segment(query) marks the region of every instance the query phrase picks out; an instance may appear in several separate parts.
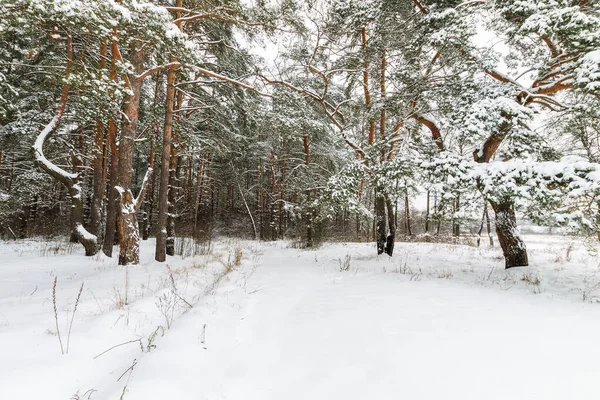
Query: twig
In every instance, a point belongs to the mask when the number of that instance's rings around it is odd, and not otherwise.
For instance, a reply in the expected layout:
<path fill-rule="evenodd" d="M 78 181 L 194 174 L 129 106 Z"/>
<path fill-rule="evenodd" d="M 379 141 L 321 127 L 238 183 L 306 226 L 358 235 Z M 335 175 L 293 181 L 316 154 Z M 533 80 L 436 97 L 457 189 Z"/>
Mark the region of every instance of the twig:
<path fill-rule="evenodd" d="M 117 379 L 117 383 L 128 371 L 133 371 L 133 369 L 136 365 L 137 363 L 137 359 L 134 359 L 133 363 L 129 368 L 125 370 L 121 376 Z"/>
<path fill-rule="evenodd" d="M 141 339 L 137 339 L 129 341 L 119 344 L 118 344 L 93 357 L 93 359 L 95 359 L 108 352 L 111 350 L 124 345 L 136 342 L 140 342 L 141 344 Z"/>
<path fill-rule="evenodd" d="M 65 354 L 60 333 L 58 321 L 58 317 L 56 301 L 56 295 L 57 277 L 55 276 L 53 287 L 53 296 L 52 294 L 54 313 L 56 326 L 57 334 L 61 349 L 61 353 L 64 355 Z"/>
<path fill-rule="evenodd" d="M 495 267 L 496 266 L 492 266 L 492 267 L 489 274 L 488 275 L 487 280 L 489 281 L 490 278 Z"/>
<path fill-rule="evenodd" d="M 7 226 L 8 229 L 11 233 L 15 241 L 16 239 L 17 241 L 17 237 L 13 230 L 12 230 L 10 226 Z"/>
<path fill-rule="evenodd" d="M 175 290 L 172 290 L 172 293 L 178 298 L 186 304 L 190 309 L 193 308 L 193 305 L 191 304 L 177 293 Z"/>
<path fill-rule="evenodd" d="M 66 353 L 68 354 L 69 348 L 70 338 L 72 326 L 75 315 L 80 298 L 83 290 L 84 285 L 83 281 L 77 296 L 74 308 L 72 317 L 69 325 L 67 341 L 66 349 Z"/>

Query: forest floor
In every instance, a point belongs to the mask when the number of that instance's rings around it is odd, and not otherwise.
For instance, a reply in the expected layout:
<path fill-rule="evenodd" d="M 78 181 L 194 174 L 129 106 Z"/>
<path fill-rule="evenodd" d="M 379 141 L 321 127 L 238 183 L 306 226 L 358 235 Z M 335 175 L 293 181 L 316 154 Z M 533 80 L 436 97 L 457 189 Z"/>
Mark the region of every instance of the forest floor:
<path fill-rule="evenodd" d="M 153 261 L 153 241 L 142 242 L 141 265 L 122 267 L 103 255 L 86 259 L 80 247 L 52 241 L 30 240 L 0 243 L 0 399 L 120 399 L 131 400 L 194 399 L 286 400 L 303 399 L 590 399 L 598 397 L 597 381 L 600 374 L 600 271 L 598 258 L 578 239 L 548 235 L 526 235 L 531 266 L 504 271 L 500 249 L 425 243 L 397 243 L 394 257 L 376 256 L 373 244 L 331 243 L 314 250 L 296 250 L 287 242 L 261 243 L 223 239 L 199 247 L 183 242 L 179 250 L 188 257 L 169 257 L 168 266 Z M 62 356 L 55 315 L 64 352 Z"/>

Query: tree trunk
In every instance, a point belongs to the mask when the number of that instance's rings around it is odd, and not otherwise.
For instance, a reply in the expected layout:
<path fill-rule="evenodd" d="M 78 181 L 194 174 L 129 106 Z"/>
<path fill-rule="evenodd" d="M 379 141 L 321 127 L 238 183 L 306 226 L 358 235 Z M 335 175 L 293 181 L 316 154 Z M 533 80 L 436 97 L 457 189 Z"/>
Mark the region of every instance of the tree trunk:
<path fill-rule="evenodd" d="M 429 232 L 430 220 L 430 192 L 428 189 L 427 194 L 426 206 L 425 225 L 425 232 L 427 233 Z"/>
<path fill-rule="evenodd" d="M 377 249 L 377 253 L 380 254 L 384 253 L 386 244 L 386 226 L 385 203 L 385 199 L 382 192 L 377 191 L 375 194 L 375 225 Z"/>
<path fill-rule="evenodd" d="M 486 221 L 487 230 L 487 234 L 489 239 L 490 247 L 494 247 L 494 242 L 493 237 L 491 231 L 491 226 L 490 222 L 489 213 L 487 207 L 486 207 L 484 212 Z"/>
<path fill-rule="evenodd" d="M 460 235 L 460 223 L 456 215 L 460 210 L 460 198 L 461 197 L 457 196 L 453 203 L 454 207 L 454 212 L 452 229 L 454 238 L 455 237 L 459 237 Z"/>
<path fill-rule="evenodd" d="M 131 211 L 134 215 L 137 209 L 130 210 L 127 195 L 123 195 L 131 190 L 133 171 L 133 161 L 135 140 L 137 135 L 137 125 L 141 90 L 143 81 L 131 76 L 129 78 L 131 94 L 126 97 L 124 108 L 124 115 L 121 139 L 119 143 L 118 172 L 117 180 L 120 199 L 120 204 L 118 216 L 120 254 L 119 259 L 119 265 L 139 264 L 139 227 L 135 216 L 128 215 Z M 130 52 L 130 58 L 136 74 L 140 74 L 143 70 L 143 53 L 132 45 Z"/>
<path fill-rule="evenodd" d="M 389 229 L 389 232 L 386 239 L 386 243 L 385 252 L 391 257 L 393 253 L 395 243 L 396 223 L 394 208 L 393 204 L 389 196 L 385 196 L 385 204 L 386 204 Z"/>
<path fill-rule="evenodd" d="M 310 188 L 306 190 L 307 200 L 307 204 L 306 221 L 307 247 L 312 247 L 314 243 L 313 217 L 311 206 L 311 192 Z M 309 172 L 310 162 L 310 144 L 308 134 L 303 134 L 303 144 L 305 159 L 305 164 L 307 172 Z"/>
<path fill-rule="evenodd" d="M 516 216 L 514 208 L 514 203 L 510 200 L 506 199 L 500 203 L 490 202 L 496 214 L 496 231 L 505 259 L 505 269 L 515 267 L 528 266 L 528 258 L 525 244 L 518 233 L 516 223 Z"/>
<path fill-rule="evenodd" d="M 117 214 L 117 194 L 114 189 L 117 183 L 118 165 L 118 148 L 116 136 L 117 132 L 117 127 L 116 122 L 113 117 L 110 117 L 107 133 L 107 145 L 110 150 L 110 161 L 107 196 L 107 203 L 106 222 L 103 246 L 103 251 L 106 256 L 112 257 L 112 253 L 115 239 L 116 222 Z M 111 80 L 116 80 L 117 76 L 117 60 L 119 56 L 119 51 L 116 36 L 116 28 L 113 31 L 113 39 L 111 45 L 111 71 L 110 76 Z"/>
<path fill-rule="evenodd" d="M 93 190 L 91 206 L 91 223 L 90 230 L 93 235 L 100 236 L 102 228 L 102 218 L 105 189 L 105 180 L 106 176 L 105 172 L 106 164 L 106 146 L 105 137 L 106 135 L 105 126 L 99 118 L 96 124 L 96 131 L 94 147 L 93 174 Z M 100 69 L 106 69 L 106 64 L 107 46 L 105 38 L 101 43 L 100 50 Z"/>
<path fill-rule="evenodd" d="M 175 230 L 176 202 L 176 192 L 178 185 L 178 172 L 177 146 L 176 142 L 177 140 L 176 135 L 173 135 L 173 142 L 171 146 L 171 155 L 169 165 L 169 177 L 167 201 L 168 205 L 167 221 L 166 254 L 170 256 L 175 256 Z"/>
<path fill-rule="evenodd" d="M 117 183 L 118 165 L 118 146 L 116 140 L 117 125 L 111 117 L 107 133 L 107 138 L 109 142 L 110 152 L 110 161 L 107 196 L 108 200 L 107 203 L 106 222 L 103 246 L 103 251 L 106 256 L 112 257 L 113 246 L 115 239 L 116 222 L 117 214 L 117 193 L 114 189 Z"/>
<path fill-rule="evenodd" d="M 406 228 L 406 232 L 408 236 L 412 236 L 411 218 L 410 215 L 410 207 L 408 195 L 408 191 L 406 191 L 405 194 L 405 214 Z"/>
<path fill-rule="evenodd" d="M 140 238 L 133 196 L 131 190 L 123 190 L 119 187 L 119 211 L 118 226 L 120 241 L 119 265 L 139 264 L 139 246 Z"/>
<path fill-rule="evenodd" d="M 175 92 L 175 70 L 170 69 L 167 74 L 166 105 L 165 118 L 163 136 L 163 142 L 161 160 L 161 172 L 159 182 L 159 195 L 158 199 L 159 205 L 157 225 L 157 234 L 155 254 L 155 260 L 161 262 L 166 261 L 168 236 L 167 233 L 167 227 L 169 207 L 169 188 L 172 139 Z"/>
<path fill-rule="evenodd" d="M 305 220 L 306 226 L 306 236 L 307 234 L 306 243 L 306 247 L 309 248 L 313 247 L 314 243 L 314 237 L 313 216 L 312 211 L 310 207 L 311 197 L 311 192 L 308 188 L 307 193 L 307 209 L 305 214 L 306 222 Z"/>

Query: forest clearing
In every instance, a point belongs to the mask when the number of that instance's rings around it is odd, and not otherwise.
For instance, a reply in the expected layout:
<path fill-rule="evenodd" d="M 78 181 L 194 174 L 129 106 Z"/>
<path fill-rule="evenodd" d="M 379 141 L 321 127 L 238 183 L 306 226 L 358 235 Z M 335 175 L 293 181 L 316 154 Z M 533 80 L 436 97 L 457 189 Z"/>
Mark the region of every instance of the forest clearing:
<path fill-rule="evenodd" d="M 4 264 L 0 272 L 0 340 L 3 356 L 0 398 L 90 399 L 215 399 L 396 398 L 536 399 L 595 398 L 597 387 L 600 323 L 600 276 L 596 258 L 586 254 L 580 241 L 566 242 L 557 236 L 527 235 L 532 264 L 527 270 L 498 268 L 501 249 L 421 243 L 398 243 L 398 259 L 374 255 L 369 243 L 327 244 L 316 250 L 293 249 L 288 242 L 257 243 L 250 241 L 219 240 L 195 254 L 171 257 L 168 268 L 152 259 L 152 242 L 143 242 L 140 265 L 123 267 L 104 255 L 90 258 L 75 254 L 66 241 L 50 243 L 34 241 L 1 244 L 0 254 Z M 56 298 L 58 325 L 67 354 L 61 354 L 52 298 Z M 53 295 L 53 278 L 58 282 Z"/>

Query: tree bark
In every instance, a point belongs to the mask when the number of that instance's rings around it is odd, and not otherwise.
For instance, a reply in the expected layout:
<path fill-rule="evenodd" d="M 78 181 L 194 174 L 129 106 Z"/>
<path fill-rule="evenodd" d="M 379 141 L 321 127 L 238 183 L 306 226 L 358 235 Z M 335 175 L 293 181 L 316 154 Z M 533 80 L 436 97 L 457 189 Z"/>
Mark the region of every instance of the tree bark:
<path fill-rule="evenodd" d="M 118 172 L 117 180 L 120 205 L 118 214 L 119 240 L 120 249 L 119 260 L 119 265 L 139 264 L 139 228 L 135 214 L 138 209 L 131 209 L 127 192 L 131 191 L 133 168 L 133 160 L 138 118 L 141 90 L 143 81 L 131 76 L 129 79 L 131 94 L 127 96 L 123 107 L 124 115 L 121 139 L 119 143 Z M 130 50 L 130 59 L 137 75 L 143 71 L 143 53 L 132 46 Z M 134 215 L 130 215 L 132 211 Z"/>
<path fill-rule="evenodd" d="M 385 252 L 390 258 L 393 254 L 395 242 L 396 222 L 393 203 L 390 198 L 386 194 L 385 201 L 385 205 L 386 203 L 388 221 L 389 231 L 386 240 Z"/>
<path fill-rule="evenodd" d="M 159 192 L 158 201 L 159 205 L 157 223 L 157 234 L 155 254 L 155 260 L 161 262 L 166 261 L 167 249 L 167 227 L 169 207 L 168 203 L 169 189 L 169 174 L 171 158 L 173 124 L 175 93 L 175 70 L 170 69 L 167 73 L 166 104 L 165 118 L 163 134 L 163 142 L 161 158 L 161 172 L 159 182 Z"/>
<path fill-rule="evenodd" d="M 118 226 L 120 241 L 119 265 L 139 264 L 139 241 L 140 243 L 139 231 L 137 228 L 137 222 L 136 213 L 133 196 L 131 190 L 123 190 L 120 186 L 118 190 L 119 196 L 119 211 Z"/>
<path fill-rule="evenodd" d="M 314 234 L 313 219 L 313 215 L 311 207 L 311 191 L 309 187 L 306 191 L 307 201 L 307 209 L 305 214 L 306 222 L 306 233 L 307 237 L 306 246 L 310 248 L 314 245 Z M 305 159 L 305 164 L 308 174 L 310 165 L 310 152 L 309 139 L 308 134 L 303 134 L 303 144 Z"/>
<path fill-rule="evenodd" d="M 114 189 L 117 183 L 118 165 L 118 147 L 116 139 L 117 127 L 115 121 L 111 118 L 109 121 L 109 126 L 107 132 L 107 138 L 110 151 L 110 161 L 107 196 L 108 200 L 107 203 L 106 222 L 103 246 L 103 251 L 106 256 L 112 257 L 112 253 L 115 242 L 115 237 L 118 201 L 117 198 L 117 193 Z"/>
<path fill-rule="evenodd" d="M 457 196 L 453 203 L 454 207 L 454 212 L 452 229 L 454 238 L 455 237 L 459 237 L 460 235 L 460 223 L 456 216 L 456 215 L 460 210 L 460 196 Z"/>
<path fill-rule="evenodd" d="M 509 198 L 499 203 L 489 201 L 496 215 L 496 231 L 505 259 L 505 268 L 528 266 L 528 259 L 526 247 L 517 230 L 516 221 L 516 216 L 513 202 Z"/>
<path fill-rule="evenodd" d="M 117 193 L 114 189 L 117 183 L 118 165 L 118 148 L 116 136 L 117 134 L 117 126 L 114 117 L 110 117 L 107 132 L 107 145 L 110 151 L 110 157 L 109 176 L 108 181 L 106 222 L 103 246 L 103 251 L 106 256 L 111 257 L 115 240 L 116 223 L 117 215 Z M 116 80 L 117 76 L 117 62 L 119 55 L 118 44 L 116 38 L 116 28 L 113 31 L 113 39 L 111 45 L 111 71 L 110 76 L 111 80 Z"/>
<path fill-rule="evenodd" d="M 408 236 L 412 236 L 411 218 L 410 215 L 410 207 L 408 194 L 408 190 L 406 190 L 405 195 L 405 214 L 406 232 Z"/>
<path fill-rule="evenodd" d="M 175 256 L 175 236 L 176 196 L 176 192 L 178 185 L 178 174 L 179 166 L 177 154 L 177 134 L 172 135 L 173 142 L 171 146 L 171 152 L 169 164 L 169 179 L 168 184 L 167 207 L 168 211 L 167 216 L 167 221 L 166 254 L 170 256 Z"/>
<path fill-rule="evenodd" d="M 91 224 L 90 229 L 93 234 L 97 236 L 101 234 L 102 226 L 102 218 L 105 187 L 105 180 L 106 176 L 105 172 L 106 164 L 106 145 L 105 140 L 106 132 L 104 124 L 99 118 L 96 124 L 96 131 L 94 147 L 93 174 L 93 190 L 91 206 Z M 102 40 L 100 50 L 100 69 L 106 69 L 106 61 L 107 49 L 106 40 Z"/>
<path fill-rule="evenodd" d="M 384 253 L 386 246 L 386 229 L 385 200 L 384 195 L 380 191 L 376 191 L 375 196 L 375 215 L 376 219 L 375 224 L 377 251 L 378 255 Z"/>
<path fill-rule="evenodd" d="M 430 220 L 430 192 L 428 189 L 427 194 L 426 206 L 425 225 L 425 232 L 427 233 L 429 232 Z"/>

